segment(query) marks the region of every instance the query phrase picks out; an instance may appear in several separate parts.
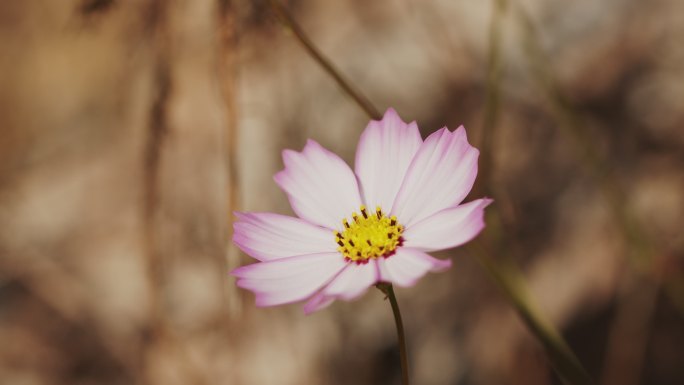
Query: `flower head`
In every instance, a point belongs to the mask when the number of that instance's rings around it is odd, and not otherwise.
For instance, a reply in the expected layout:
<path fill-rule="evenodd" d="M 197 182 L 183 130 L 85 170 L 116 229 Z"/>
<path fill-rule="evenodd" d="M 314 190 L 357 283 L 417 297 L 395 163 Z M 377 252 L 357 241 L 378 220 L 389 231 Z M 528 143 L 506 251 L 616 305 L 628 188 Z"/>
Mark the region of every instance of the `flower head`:
<path fill-rule="evenodd" d="M 452 132 L 445 127 L 422 140 L 416 123 L 404 123 L 393 109 L 389 109 L 381 121 L 371 121 L 361 136 L 357 150 L 354 172 L 343 160 L 311 139 L 300 153 L 287 149 L 283 153 L 285 169 L 275 175 L 275 181 L 284 190 L 298 218 L 270 213 L 237 213 L 233 241 L 240 249 L 260 262 L 235 269 L 232 273 L 238 278 L 238 286 L 255 292 L 257 306 L 271 306 L 307 300 L 304 310 L 308 313 L 321 309 L 337 299 L 351 300 L 360 296 L 372 285 L 384 282 L 404 287 L 412 285 L 429 271 L 441 271 L 451 267 L 451 261 L 437 259 L 425 253 L 459 246 L 474 238 L 484 227 L 484 209 L 492 200 L 480 199 L 461 204 L 473 185 L 477 172 L 478 151 L 468 143 L 463 126 Z"/>

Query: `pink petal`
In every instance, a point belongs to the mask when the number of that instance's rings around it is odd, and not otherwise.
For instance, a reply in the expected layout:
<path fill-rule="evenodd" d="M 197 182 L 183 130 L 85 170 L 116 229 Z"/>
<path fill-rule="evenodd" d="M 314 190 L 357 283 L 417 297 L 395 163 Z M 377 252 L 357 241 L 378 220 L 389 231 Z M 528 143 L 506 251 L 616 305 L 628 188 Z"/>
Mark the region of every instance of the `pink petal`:
<path fill-rule="evenodd" d="M 378 265 L 381 281 L 395 284 L 402 287 L 414 286 L 417 280 L 430 271 L 435 272 L 446 270 L 451 266 L 451 260 L 439 260 L 419 250 L 405 247 L 399 247 L 395 254 L 385 259 L 382 258 L 378 259 Z"/>
<path fill-rule="evenodd" d="M 301 219 L 272 213 L 235 213 L 239 220 L 234 223 L 234 230 L 233 241 L 239 248 L 252 257 L 262 261 L 266 261 L 286 257 L 327 252 L 335 252 L 337 248 L 332 231 L 312 224 Z"/>
<path fill-rule="evenodd" d="M 323 309 L 327 307 L 333 303 L 335 299 L 334 297 L 329 297 L 318 294 L 316 294 L 306 303 L 304 307 L 304 311 L 307 315 L 312 313 Z"/>
<path fill-rule="evenodd" d="M 351 212 L 358 211 L 361 203 L 356 177 L 346 163 L 335 154 L 325 149 L 313 140 L 309 140 L 303 150 L 299 152 L 288 150 L 283 151 L 283 158 L 285 165 L 285 169 L 276 174 L 274 178 L 276 182 L 287 194 L 292 208 L 299 217 L 318 225 L 331 229 L 340 229 L 342 225 L 342 219 L 350 216 Z"/>
<path fill-rule="evenodd" d="M 355 164 L 355 171 L 359 179 L 363 197 L 365 203 L 372 211 L 379 205 L 386 213 L 391 209 L 400 186 L 410 163 L 422 142 L 419 130 L 415 122 L 406 125 L 394 110 L 390 108 L 386 112 L 382 120 L 370 122 L 362 134 L 357 148 Z"/>
<path fill-rule="evenodd" d="M 477 236 L 484 227 L 484 209 L 493 201 L 489 199 L 479 199 L 468 203 L 440 211 L 407 228 L 404 233 L 404 246 L 419 249 L 425 251 L 432 251 L 446 249 L 462 245 Z"/>
<path fill-rule="evenodd" d="M 392 211 L 399 218 L 399 222 L 408 227 L 441 210 L 455 206 L 463 200 L 472 188 L 477 172 L 477 160 L 480 152 L 470 145 L 467 140 L 465 129 L 461 126 L 454 133 L 444 128 L 430 135 L 421 146 L 411 163 L 396 199 Z"/>
<path fill-rule="evenodd" d="M 338 252 L 296 256 L 252 264 L 235 269 L 231 274 L 238 277 L 237 286 L 252 291 L 256 294 L 256 305 L 260 307 L 284 304 L 303 300 L 311 296 L 349 265 Z"/>
<path fill-rule="evenodd" d="M 352 263 L 337 276 L 325 287 L 308 301 L 304 308 L 306 314 L 317 311 L 331 304 L 336 299 L 352 300 L 360 296 L 367 291 L 369 287 L 378 282 L 377 266 L 375 260 L 371 260 L 369 263 L 360 265 Z"/>

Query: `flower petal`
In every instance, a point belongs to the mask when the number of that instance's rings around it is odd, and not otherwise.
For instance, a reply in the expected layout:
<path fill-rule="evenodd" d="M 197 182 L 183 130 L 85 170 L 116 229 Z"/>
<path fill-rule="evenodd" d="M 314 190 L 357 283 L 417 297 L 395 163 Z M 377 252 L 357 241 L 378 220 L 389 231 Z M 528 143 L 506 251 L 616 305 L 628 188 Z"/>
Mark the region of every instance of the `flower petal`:
<path fill-rule="evenodd" d="M 361 204 L 358 186 L 355 176 L 347 164 L 335 154 L 325 149 L 315 141 L 309 140 L 303 150 L 299 152 L 288 150 L 283 151 L 283 158 L 285 165 L 285 169 L 276 174 L 274 178 L 276 182 L 287 194 L 292 208 L 299 217 L 315 224 L 332 229 L 340 229 L 342 225 L 342 219 L 349 216 L 353 212 L 358 210 Z"/>
<path fill-rule="evenodd" d="M 304 307 L 304 313 L 307 315 L 325 308 L 332 304 L 336 299 L 333 297 L 329 297 L 321 295 L 318 293 L 311 298 L 307 302 Z"/>
<path fill-rule="evenodd" d="M 419 130 L 415 122 L 408 124 L 402 121 L 394 109 L 389 108 L 386 112 L 382 120 L 370 122 L 362 134 L 357 148 L 355 164 L 355 172 L 359 179 L 363 198 L 366 205 L 373 211 L 379 205 L 386 213 L 391 209 L 408 167 L 422 142 Z"/>
<path fill-rule="evenodd" d="M 297 256 L 256 263 L 238 268 L 232 271 L 231 274 L 238 277 L 237 286 L 252 291 L 256 294 L 256 305 L 260 307 L 284 304 L 303 300 L 310 297 L 349 265 L 338 252 L 333 253 L 323 253 Z"/>
<path fill-rule="evenodd" d="M 395 284 L 402 287 L 414 286 L 417 280 L 430 271 L 435 272 L 446 270 L 451 266 L 451 260 L 443 260 L 437 259 L 419 250 L 405 247 L 401 247 L 397 249 L 395 254 L 385 259 L 381 258 L 377 260 L 381 281 Z"/>
<path fill-rule="evenodd" d="M 252 257 L 262 261 L 266 261 L 285 257 L 326 252 L 335 252 L 337 248 L 333 234 L 330 230 L 312 224 L 302 219 L 271 213 L 236 213 L 238 219 L 234 224 L 234 230 L 233 241 L 240 249 Z"/>
<path fill-rule="evenodd" d="M 477 236 L 484 227 L 484 210 L 493 200 L 484 198 L 440 211 L 407 228 L 403 234 L 405 246 L 425 251 L 432 251 L 446 249 L 462 245 Z"/>
<path fill-rule="evenodd" d="M 439 211 L 454 206 L 462 201 L 472 188 L 477 172 L 477 160 L 480 152 L 470 145 L 467 140 L 465 129 L 461 126 L 454 133 L 444 128 L 430 135 L 421 146 L 410 165 L 393 207 L 392 212 L 406 228 Z"/>
<path fill-rule="evenodd" d="M 360 296 L 367 291 L 369 287 L 378 282 L 378 272 L 376 260 L 372 260 L 368 263 L 359 265 L 352 263 L 338 275 L 325 287 L 308 301 L 304 308 L 305 313 L 309 314 L 328 306 L 336 299 L 352 300 Z"/>

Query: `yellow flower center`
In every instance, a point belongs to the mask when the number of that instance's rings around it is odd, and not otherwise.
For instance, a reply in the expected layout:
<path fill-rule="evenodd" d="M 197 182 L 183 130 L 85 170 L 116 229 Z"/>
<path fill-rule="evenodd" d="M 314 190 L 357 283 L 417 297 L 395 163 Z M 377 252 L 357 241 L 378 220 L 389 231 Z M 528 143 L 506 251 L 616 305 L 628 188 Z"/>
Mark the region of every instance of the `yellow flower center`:
<path fill-rule="evenodd" d="M 368 263 L 371 258 L 388 257 L 394 254 L 396 248 L 402 245 L 403 241 L 402 235 L 404 227 L 397 223 L 396 216 L 386 217 L 379 206 L 374 213 L 369 213 L 362 204 L 359 215 L 355 211 L 352 215 L 353 222 L 349 223 L 346 218 L 342 221 L 344 228 L 343 232 L 335 231 L 335 238 L 338 245 L 338 251 L 343 254 L 346 260 L 362 264 Z"/>

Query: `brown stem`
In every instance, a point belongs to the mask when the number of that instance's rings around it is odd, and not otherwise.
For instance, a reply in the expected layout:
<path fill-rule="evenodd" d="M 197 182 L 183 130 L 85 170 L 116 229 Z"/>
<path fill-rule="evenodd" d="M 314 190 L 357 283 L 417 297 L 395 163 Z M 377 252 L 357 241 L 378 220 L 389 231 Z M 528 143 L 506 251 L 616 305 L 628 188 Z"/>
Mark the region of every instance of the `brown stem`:
<path fill-rule="evenodd" d="M 368 99 L 368 98 L 352 85 L 332 63 L 331 61 L 322 54 L 310 40 L 285 6 L 279 0 L 271 0 L 271 5 L 285 26 L 289 28 L 294 34 L 297 39 L 312 57 L 336 82 L 343 90 L 350 97 L 373 119 L 380 119 L 382 116 L 379 111 Z"/>

